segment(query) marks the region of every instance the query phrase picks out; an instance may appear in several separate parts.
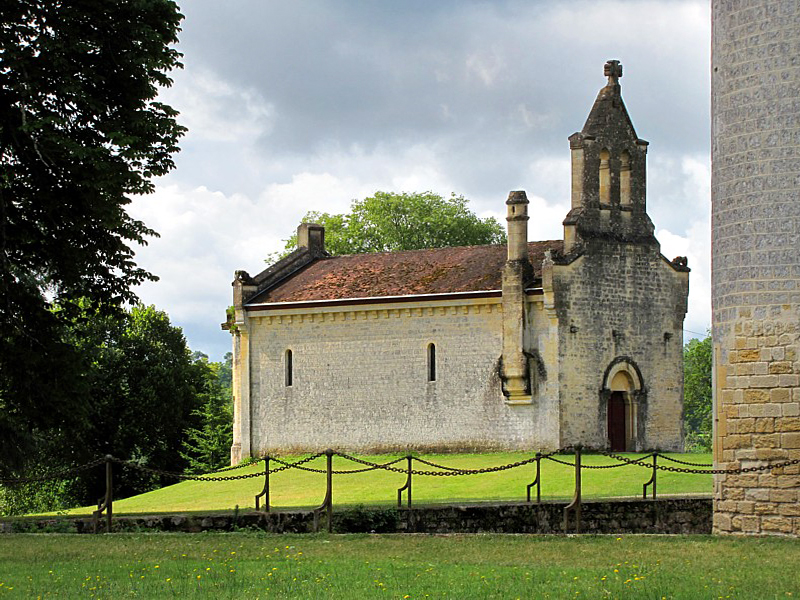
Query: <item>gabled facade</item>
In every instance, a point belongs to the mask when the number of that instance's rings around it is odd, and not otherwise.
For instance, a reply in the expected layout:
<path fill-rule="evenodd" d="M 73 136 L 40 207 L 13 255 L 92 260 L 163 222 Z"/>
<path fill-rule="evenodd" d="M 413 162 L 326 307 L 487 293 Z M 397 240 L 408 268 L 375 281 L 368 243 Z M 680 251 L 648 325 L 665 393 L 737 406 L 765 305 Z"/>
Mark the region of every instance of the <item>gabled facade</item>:
<path fill-rule="evenodd" d="M 363 451 L 430 450 L 552 449 L 576 443 L 615 450 L 682 449 L 682 330 L 688 294 L 688 270 L 685 259 L 668 260 L 662 255 L 646 210 L 645 164 L 647 143 L 637 137 L 620 94 L 621 65 L 613 60 L 606 64 L 607 85 L 601 90 L 582 130 L 569 138 L 572 157 L 572 207 L 564 222 L 564 240 L 527 241 L 528 201 L 524 191 L 510 192 L 507 202 L 508 246 L 478 246 L 331 257 L 324 250 L 324 228 L 303 223 L 298 230 L 298 250 L 255 277 L 238 270 L 234 282 L 234 313 L 226 325 L 234 339 L 234 427 L 233 464 L 250 455 L 332 448 Z"/>

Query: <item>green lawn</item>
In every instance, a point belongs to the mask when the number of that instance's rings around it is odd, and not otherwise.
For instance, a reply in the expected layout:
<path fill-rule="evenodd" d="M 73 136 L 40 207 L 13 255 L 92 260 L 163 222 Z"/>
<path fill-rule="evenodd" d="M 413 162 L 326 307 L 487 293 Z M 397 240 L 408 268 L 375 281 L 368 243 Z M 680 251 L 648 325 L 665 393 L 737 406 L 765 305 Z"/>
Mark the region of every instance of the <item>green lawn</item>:
<path fill-rule="evenodd" d="M 160 512 L 227 510 L 237 505 L 244 509 L 254 506 L 254 496 L 263 488 L 263 478 L 219 482 L 187 481 L 114 503 L 115 514 Z M 525 499 L 526 486 L 534 477 L 535 465 L 531 464 L 497 473 L 462 476 L 413 476 L 413 499 L 415 503 L 436 503 L 460 501 L 517 501 Z M 335 507 L 360 504 L 373 505 L 390 505 L 396 502 L 396 490 L 404 484 L 406 475 L 378 470 L 362 474 L 336 475 L 333 480 L 333 501 Z M 271 476 L 271 504 L 275 507 L 307 507 L 320 504 L 325 494 L 325 475 L 291 469 Z M 628 465 L 613 469 L 583 470 L 583 497 L 641 496 L 643 483 L 649 479 L 650 469 Z M 426 459 L 448 466 L 473 469 L 502 465 L 530 458 L 530 454 L 516 453 L 424 455 Z M 565 500 L 572 496 L 574 488 L 574 468 L 542 460 L 542 500 Z M 712 476 L 705 474 L 679 474 L 658 471 L 658 495 L 677 494 L 710 494 L 712 490 Z M 605 456 L 584 455 L 583 465 L 619 464 Z M 692 462 L 711 463 L 709 454 L 685 454 L 673 456 Z M 343 470 L 361 467 L 337 456 L 334 460 L 334 469 Z M 263 463 L 221 474 L 228 475 L 251 473 L 263 470 Z M 386 462 L 398 456 L 383 455 L 364 457 L 375 462 Z M 321 457 L 306 465 L 324 469 L 325 458 Z M 70 514 L 86 514 L 92 508 L 74 509 Z M 426 470 L 430 468 L 415 462 L 415 469 Z M 561 460 L 574 461 L 574 456 L 558 456 Z M 643 456 L 629 454 L 630 459 Z M 405 460 L 397 465 L 403 468 Z"/>
<path fill-rule="evenodd" d="M 222 598 L 343 598 L 347 599 L 498 598 L 618 598 L 679 599 L 696 598 L 787 599 L 800 595 L 800 573 L 793 565 L 800 564 L 800 543 L 792 539 L 691 536 L 586 536 L 460 535 L 442 536 L 404 535 L 282 535 L 238 533 L 230 534 L 148 534 L 101 536 L 23 534 L 0 536 L 0 598 L 162 598 L 185 597 Z"/>

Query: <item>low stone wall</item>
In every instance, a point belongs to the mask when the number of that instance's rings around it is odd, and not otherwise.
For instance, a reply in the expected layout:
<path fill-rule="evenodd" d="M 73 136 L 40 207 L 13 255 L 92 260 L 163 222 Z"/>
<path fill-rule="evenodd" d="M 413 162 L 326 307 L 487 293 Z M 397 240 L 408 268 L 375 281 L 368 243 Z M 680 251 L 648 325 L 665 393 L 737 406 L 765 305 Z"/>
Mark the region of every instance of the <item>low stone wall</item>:
<path fill-rule="evenodd" d="M 333 531 L 339 533 L 373 532 L 380 533 L 516 533 L 547 534 L 562 533 L 564 503 L 508 504 L 471 504 L 436 506 L 421 506 L 408 509 L 358 507 L 334 512 Z M 709 534 L 712 526 L 712 500 L 708 498 L 684 498 L 644 500 L 589 501 L 582 505 L 581 533 L 599 534 L 634 533 Z M 275 533 L 308 533 L 316 531 L 314 511 L 280 511 L 266 514 L 253 512 L 209 515 L 171 515 L 114 517 L 113 528 L 115 532 L 157 531 L 176 532 L 230 531 L 254 529 Z M 28 532 L 58 532 L 93 533 L 92 518 L 73 518 L 61 517 L 46 519 L 14 519 L 0 523 L 0 533 Z M 317 526 L 324 532 L 327 527 L 325 513 L 319 515 Z"/>
<path fill-rule="evenodd" d="M 420 510 L 401 511 L 400 531 L 418 533 L 443 533 L 454 532 L 477 533 L 537 533 L 542 534 L 563 533 L 564 504 L 545 503 L 538 505 L 519 504 L 499 505 L 467 505 L 436 507 L 426 507 Z M 712 521 L 712 501 L 708 498 L 676 498 L 674 499 L 610 501 L 585 502 L 582 506 L 581 533 L 597 534 L 624 533 L 673 533 L 677 534 L 710 533 Z M 574 517 L 570 515 L 571 531 L 574 531 Z"/>

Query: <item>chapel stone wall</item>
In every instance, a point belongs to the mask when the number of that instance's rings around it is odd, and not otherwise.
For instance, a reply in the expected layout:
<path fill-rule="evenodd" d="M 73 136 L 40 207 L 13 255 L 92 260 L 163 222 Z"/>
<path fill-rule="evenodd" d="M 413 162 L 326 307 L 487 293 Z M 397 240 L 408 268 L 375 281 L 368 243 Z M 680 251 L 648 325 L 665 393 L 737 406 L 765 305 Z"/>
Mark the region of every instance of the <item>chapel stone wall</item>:
<path fill-rule="evenodd" d="M 532 405 L 507 406 L 502 391 L 499 372 L 502 347 L 502 308 L 498 297 L 452 304 L 400 303 L 396 305 L 358 306 L 262 313 L 249 316 L 252 429 L 251 454 L 332 449 L 371 452 L 408 449 L 448 451 L 510 449 L 519 450 L 557 447 L 557 408 L 545 398 Z M 427 347 L 434 342 L 436 350 L 436 381 L 428 382 Z M 285 350 L 292 349 L 293 385 L 285 385 Z"/>
<path fill-rule="evenodd" d="M 682 329 L 688 289 L 688 272 L 675 270 L 660 254 L 656 245 L 618 244 L 611 241 L 596 241 L 584 255 L 567 264 L 554 264 L 552 273 L 555 307 L 559 317 L 561 424 L 562 443 L 607 447 L 607 398 L 601 394 L 605 372 L 614 360 L 629 359 L 640 369 L 645 393 L 634 399 L 638 404 L 635 449 L 682 450 Z"/>
<path fill-rule="evenodd" d="M 800 6 L 795 0 L 713 0 L 712 5 L 712 284 L 715 419 L 714 456 L 718 469 L 761 466 L 800 457 L 800 341 L 800 111 Z M 720 533 L 755 533 L 800 534 L 800 469 L 798 465 L 748 474 L 716 475 L 714 530 Z"/>

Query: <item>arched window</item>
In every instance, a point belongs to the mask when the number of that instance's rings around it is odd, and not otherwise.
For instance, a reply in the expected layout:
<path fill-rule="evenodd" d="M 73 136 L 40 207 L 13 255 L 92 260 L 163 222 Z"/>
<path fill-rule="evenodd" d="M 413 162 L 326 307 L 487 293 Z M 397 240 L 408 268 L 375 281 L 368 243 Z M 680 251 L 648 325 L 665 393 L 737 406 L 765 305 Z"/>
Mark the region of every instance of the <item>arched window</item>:
<path fill-rule="evenodd" d="M 285 371 L 285 386 L 290 388 L 293 384 L 293 354 L 291 349 L 287 349 L 285 353 L 285 359 L 284 363 Z"/>
<path fill-rule="evenodd" d="M 599 182 L 599 199 L 601 203 L 610 203 L 610 178 L 609 153 L 607 149 L 602 149 L 600 153 Z"/>
<path fill-rule="evenodd" d="M 427 348 L 427 378 L 428 382 L 432 382 L 436 381 L 436 348 L 434 343 L 430 343 Z"/>
<path fill-rule="evenodd" d="M 630 156 L 627 151 L 623 151 L 620 156 L 620 204 L 631 204 L 631 173 Z"/>

